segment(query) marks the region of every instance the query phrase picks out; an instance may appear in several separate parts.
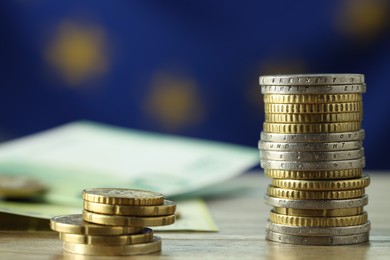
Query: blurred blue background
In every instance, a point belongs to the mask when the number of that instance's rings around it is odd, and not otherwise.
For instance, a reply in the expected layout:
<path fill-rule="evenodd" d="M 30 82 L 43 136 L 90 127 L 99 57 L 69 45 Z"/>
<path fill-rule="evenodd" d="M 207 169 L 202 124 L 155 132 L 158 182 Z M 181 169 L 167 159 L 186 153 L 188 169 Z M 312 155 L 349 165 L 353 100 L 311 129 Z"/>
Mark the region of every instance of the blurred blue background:
<path fill-rule="evenodd" d="M 390 36 L 389 32 L 390 6 L 387 0 L 264 1 L 77 1 L 14 0 L 0 2 L 0 140 L 7 140 L 33 133 L 79 119 L 87 119 L 114 125 L 228 142 L 256 147 L 264 118 L 262 98 L 257 78 L 262 74 L 279 73 L 362 73 L 366 74 L 367 92 L 364 96 L 364 116 L 363 126 L 366 130 L 365 149 L 368 169 L 389 169 L 390 121 Z"/>

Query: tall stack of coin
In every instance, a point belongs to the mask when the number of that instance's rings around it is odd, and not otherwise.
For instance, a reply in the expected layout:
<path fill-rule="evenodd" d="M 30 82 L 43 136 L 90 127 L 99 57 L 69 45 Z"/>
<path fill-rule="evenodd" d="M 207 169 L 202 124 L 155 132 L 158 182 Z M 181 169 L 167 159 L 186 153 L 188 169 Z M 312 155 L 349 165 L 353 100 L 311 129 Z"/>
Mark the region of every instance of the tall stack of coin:
<path fill-rule="evenodd" d="M 261 90 L 264 95 L 265 120 L 259 143 L 260 163 L 264 169 L 265 175 L 272 178 L 272 183 L 268 188 L 265 197 L 266 204 L 273 206 L 267 226 L 266 235 L 267 240 L 293 244 L 320 245 L 334 245 L 353 244 L 368 241 L 370 226 L 367 214 L 363 208 L 369 202 L 365 190 L 371 180 L 361 172 L 365 164 L 364 150 L 362 144 L 365 132 L 361 127 L 363 113 L 362 106 L 362 94 L 366 91 L 363 74 L 323 74 L 321 75 L 277 75 L 260 77 Z"/>
<path fill-rule="evenodd" d="M 153 235 L 153 230 L 145 226 L 159 226 L 173 224 L 175 220 L 176 203 L 166 200 L 162 194 L 148 191 L 127 189 L 120 189 L 98 188 L 96 189 L 87 189 L 83 191 L 84 209 L 82 214 L 66 215 L 58 216 L 51 219 L 51 228 L 59 233 L 60 240 L 63 240 L 63 249 L 68 252 L 78 254 L 108 256 L 117 256 L 147 254 L 157 252 L 161 250 L 161 238 Z"/>

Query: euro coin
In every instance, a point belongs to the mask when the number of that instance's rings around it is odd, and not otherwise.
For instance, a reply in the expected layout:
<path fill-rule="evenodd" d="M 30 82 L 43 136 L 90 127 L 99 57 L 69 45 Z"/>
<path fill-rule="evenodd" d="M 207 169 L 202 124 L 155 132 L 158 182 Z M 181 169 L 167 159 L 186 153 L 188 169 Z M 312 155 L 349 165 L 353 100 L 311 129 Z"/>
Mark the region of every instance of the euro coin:
<path fill-rule="evenodd" d="M 264 174 L 270 178 L 283 179 L 311 180 L 326 179 L 346 179 L 357 178 L 362 176 L 363 168 L 352 168 L 350 169 L 337 170 L 315 171 L 300 171 L 302 170 L 294 171 L 290 170 L 268 169 L 264 169 Z"/>
<path fill-rule="evenodd" d="M 164 198 L 163 194 L 154 192 L 141 190 L 131 189 L 109 188 L 95 188 L 93 189 L 87 189 L 83 190 L 82 195 L 83 199 L 87 201 L 99 203 L 110 204 L 122 205 L 141 206 L 145 206 L 160 205 L 164 203 Z"/>
<path fill-rule="evenodd" d="M 292 104 L 299 103 L 297 104 L 308 103 L 340 103 L 353 102 L 362 101 L 362 94 L 292 94 L 288 95 L 280 94 L 264 94 L 264 103 L 288 104 Z"/>
<path fill-rule="evenodd" d="M 298 209 L 290 208 L 274 207 L 273 211 L 276 213 L 281 214 L 292 216 L 311 217 L 337 217 L 350 216 L 362 214 L 364 212 L 363 207 L 354 208 L 338 209 Z"/>
<path fill-rule="evenodd" d="M 268 221 L 266 229 L 273 232 L 285 234 L 290 235 L 313 236 L 340 236 L 353 235 L 365 233 L 370 231 L 371 226 L 370 222 L 365 223 L 361 225 L 342 227 L 307 227 L 293 226 L 277 224 Z"/>
<path fill-rule="evenodd" d="M 273 123 L 263 122 L 263 128 L 265 132 L 273 133 L 292 134 L 318 133 L 338 133 L 343 132 L 356 131 L 361 128 L 361 121 L 355 121 L 351 122 L 326 123 L 284 123 Z"/>
<path fill-rule="evenodd" d="M 54 217 L 50 220 L 50 226 L 52 230 L 63 233 L 81 234 L 94 235 L 114 235 L 133 234 L 140 233 L 143 229 L 143 227 L 119 226 L 108 226 L 92 224 L 87 222 L 83 221 L 81 214 L 73 214 L 69 215 L 62 215 Z"/>
<path fill-rule="evenodd" d="M 270 221 L 274 223 L 279 224 L 294 226 L 311 227 L 334 227 L 351 226 L 362 225 L 368 221 L 368 217 L 366 212 L 361 214 L 352 216 L 334 217 L 310 217 L 292 216 L 281 214 L 276 213 L 272 211 L 270 213 Z"/>
<path fill-rule="evenodd" d="M 345 190 L 360 189 L 365 188 L 369 185 L 370 181 L 370 177 L 368 175 L 364 175 L 360 178 L 341 180 L 317 180 L 319 181 L 311 180 L 300 180 L 278 179 L 272 179 L 272 185 L 276 187 L 289 189 L 304 190 L 311 190 L 315 191 L 326 190 L 333 190 L 331 191 L 340 190 Z"/>
<path fill-rule="evenodd" d="M 107 235 L 101 236 L 80 234 L 62 233 L 58 233 L 61 240 L 66 242 L 78 244 L 101 245 L 124 245 L 137 244 L 151 242 L 153 238 L 153 231 L 148 228 L 143 228 L 140 234 L 122 235 Z"/>
<path fill-rule="evenodd" d="M 265 75 L 259 77 L 259 85 L 284 85 L 288 86 L 293 85 L 298 85 L 309 86 L 315 89 L 317 85 L 335 85 L 358 84 L 364 84 L 364 74 L 294 74 L 292 75 Z"/>
<path fill-rule="evenodd" d="M 354 208 L 366 206 L 368 203 L 368 196 L 366 195 L 357 198 L 349 199 L 343 199 L 339 200 L 335 199 L 323 200 L 298 199 L 286 199 L 269 196 L 265 194 L 264 200 L 267 205 L 277 207 L 281 207 L 297 209 L 311 209 L 315 210 L 320 209 L 335 209 Z"/>
<path fill-rule="evenodd" d="M 260 150 L 260 158 L 265 160 L 282 161 L 310 162 L 329 161 L 334 161 L 347 160 L 358 159 L 364 157 L 364 149 L 355 149 L 357 150 L 344 151 L 322 152 L 296 151 L 292 152 L 278 151 Z"/>
<path fill-rule="evenodd" d="M 274 197 L 280 198 L 291 199 L 303 200 L 308 199 L 313 200 L 318 199 L 316 200 L 342 199 L 346 199 L 362 197 L 365 193 L 365 189 L 344 190 L 338 191 L 310 191 L 298 190 L 279 188 L 269 185 L 267 189 L 267 195 Z"/>
<path fill-rule="evenodd" d="M 88 211 L 98 213 L 112 215 L 116 215 L 139 216 L 158 216 L 171 215 L 175 213 L 176 208 L 176 204 L 173 202 L 168 200 L 164 200 L 164 204 L 160 205 L 152 206 L 129 206 L 123 205 L 105 204 L 92 202 L 88 201 L 84 201 L 84 209 Z"/>
<path fill-rule="evenodd" d="M 156 252 L 161 251 L 161 238 L 156 236 L 155 236 L 151 242 L 138 244 L 128 245 L 97 245 L 81 244 L 66 242 L 63 243 L 63 250 L 75 254 L 89 255 L 98 256 L 122 256 L 139 255 L 150 254 Z"/>
<path fill-rule="evenodd" d="M 261 141 L 268 142 L 291 143 L 297 143 L 304 142 L 302 143 L 322 142 L 326 143 L 335 142 L 361 141 L 365 138 L 365 133 L 364 129 L 359 129 L 361 130 L 351 132 L 333 133 L 328 133 L 306 134 L 287 134 L 269 133 L 262 131 L 260 135 Z"/>
<path fill-rule="evenodd" d="M 266 239 L 272 241 L 290 244 L 301 245 L 311 245 L 324 246 L 347 245 L 356 244 L 366 242 L 369 240 L 369 233 L 367 232 L 358 234 L 342 236 L 310 236 L 294 235 L 290 235 L 279 233 L 273 232 L 268 230 L 266 233 Z"/>
<path fill-rule="evenodd" d="M 175 221 L 175 215 L 160 216 L 154 217 L 134 217 L 130 216 L 108 215 L 95 213 L 84 210 L 82 215 L 85 221 L 97 224 L 115 226 L 135 226 L 139 227 L 150 226 L 161 226 L 173 224 Z"/>

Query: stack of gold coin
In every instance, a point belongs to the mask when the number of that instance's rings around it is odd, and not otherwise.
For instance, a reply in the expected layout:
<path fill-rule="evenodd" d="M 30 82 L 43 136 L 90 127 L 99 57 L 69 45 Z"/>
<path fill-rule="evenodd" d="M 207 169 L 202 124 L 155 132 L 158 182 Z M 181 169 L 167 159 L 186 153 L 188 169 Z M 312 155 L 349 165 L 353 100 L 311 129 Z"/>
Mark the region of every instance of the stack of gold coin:
<path fill-rule="evenodd" d="M 68 252 L 76 254 L 107 256 L 118 256 L 148 254 L 161 251 L 161 238 L 153 235 L 153 230 L 147 227 L 154 226 L 161 226 L 175 223 L 175 216 L 176 204 L 170 200 L 165 200 L 163 194 L 148 191 L 128 189 L 95 188 L 97 189 L 87 189 L 82 192 L 82 196 L 84 201 L 84 209 L 82 214 L 66 215 L 58 216 L 51 219 L 51 228 L 59 233 L 60 240 L 63 240 L 63 249 Z"/>
<path fill-rule="evenodd" d="M 265 201 L 267 205 L 273 206 L 266 229 L 266 236 L 268 240 L 284 243 L 312 245 L 337 245 L 354 244 L 368 241 L 370 226 L 367 214 L 363 208 L 369 202 L 365 190 L 371 179 L 361 171 L 365 165 L 364 150 L 362 144 L 365 133 L 361 126 L 363 113 L 362 106 L 362 94 L 366 91 L 363 74 L 329 74 L 311 75 L 277 75 L 260 77 L 261 90 L 264 95 L 265 120 L 259 143 L 260 163 L 264 169 L 265 175 L 272 178 L 272 184 L 268 187 Z"/>

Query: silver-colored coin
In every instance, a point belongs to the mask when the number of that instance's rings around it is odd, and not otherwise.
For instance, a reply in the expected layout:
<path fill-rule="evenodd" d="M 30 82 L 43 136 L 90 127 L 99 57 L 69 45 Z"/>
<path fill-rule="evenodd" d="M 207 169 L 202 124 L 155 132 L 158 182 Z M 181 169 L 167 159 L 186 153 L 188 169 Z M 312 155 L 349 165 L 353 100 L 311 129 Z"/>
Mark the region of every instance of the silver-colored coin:
<path fill-rule="evenodd" d="M 370 221 L 362 225 L 353 226 L 339 227 L 327 227 L 323 228 L 319 227 L 306 227 L 292 226 L 277 224 L 268 221 L 267 226 L 267 230 L 277 233 L 288 235 L 312 236 L 341 236 L 354 235 L 364 233 L 366 233 L 370 231 L 371 226 Z"/>
<path fill-rule="evenodd" d="M 364 148 L 361 149 L 345 151 L 320 152 L 294 152 L 274 151 L 260 150 L 260 158 L 266 160 L 289 161 L 303 162 L 306 161 L 329 161 L 348 160 L 362 158 L 364 155 Z"/>
<path fill-rule="evenodd" d="M 363 158 L 351 160 L 335 161 L 306 162 L 282 161 L 276 161 L 260 159 L 260 163 L 261 167 L 267 169 L 289 170 L 294 171 L 316 171 L 339 170 L 355 168 L 361 168 L 365 167 L 365 157 L 361 157 Z"/>
<path fill-rule="evenodd" d="M 313 142 L 315 143 L 307 142 L 295 143 L 291 142 L 289 143 L 267 142 L 260 140 L 258 143 L 258 147 L 260 150 L 283 151 L 320 151 L 324 152 L 331 151 L 341 151 L 361 149 L 363 145 L 361 141 L 337 142 Z"/>
<path fill-rule="evenodd" d="M 288 75 L 265 75 L 259 77 L 259 84 L 262 85 L 329 85 L 352 84 L 364 84 L 364 74 L 292 74 Z"/>
<path fill-rule="evenodd" d="M 261 85 L 261 93 L 264 94 L 331 94 L 354 93 L 366 93 L 366 84 L 361 84 L 359 85 L 337 85 L 331 86 L 333 85 L 321 86 L 277 86 Z"/>
<path fill-rule="evenodd" d="M 266 239 L 272 241 L 290 244 L 301 245 L 318 245 L 322 246 L 345 245 L 361 243 L 369 241 L 369 232 L 354 235 L 338 236 L 307 236 L 289 235 L 273 232 L 269 230 L 266 230 Z"/>
<path fill-rule="evenodd" d="M 359 131 L 350 132 L 332 133 L 308 134 L 287 134 L 269 133 L 262 131 L 260 137 L 261 140 L 267 142 L 291 143 L 306 142 L 339 142 L 356 141 L 360 141 L 364 139 L 365 135 L 365 131 L 363 129 Z"/>
<path fill-rule="evenodd" d="M 368 196 L 364 195 L 363 197 L 351 199 L 335 200 L 303 200 L 283 199 L 269 196 L 265 194 L 264 199 L 266 204 L 270 206 L 277 207 L 289 208 L 302 209 L 334 209 L 351 208 L 362 207 L 368 205 Z"/>

